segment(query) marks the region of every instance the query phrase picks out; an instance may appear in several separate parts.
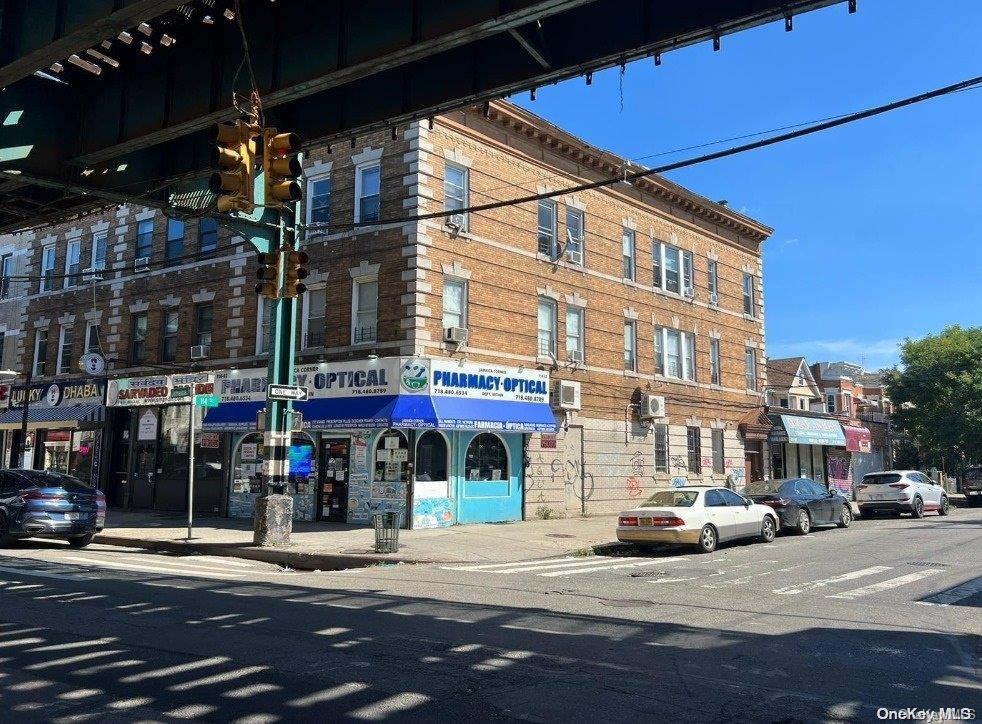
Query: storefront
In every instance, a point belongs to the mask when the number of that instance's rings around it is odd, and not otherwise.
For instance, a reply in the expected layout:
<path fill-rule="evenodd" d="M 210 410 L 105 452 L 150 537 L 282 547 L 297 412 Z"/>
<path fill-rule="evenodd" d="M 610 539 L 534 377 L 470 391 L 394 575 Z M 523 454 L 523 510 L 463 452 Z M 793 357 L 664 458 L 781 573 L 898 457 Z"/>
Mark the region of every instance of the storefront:
<path fill-rule="evenodd" d="M 104 381 L 100 380 L 82 379 L 81 380 L 32 385 L 28 394 L 27 436 L 23 460 L 13 460 L 23 424 L 25 390 L 23 386 L 10 388 L 8 409 L 0 415 L 0 430 L 5 430 L 3 460 L 12 466 L 20 466 L 69 474 L 96 487 L 100 485 L 105 413 L 103 402 Z"/>
<path fill-rule="evenodd" d="M 411 511 L 404 524 L 417 528 L 446 526 L 458 523 L 520 520 L 524 490 L 524 449 L 526 433 L 556 431 L 555 418 L 549 404 L 549 376 L 545 371 L 515 369 L 435 358 L 415 357 L 351 361 L 297 367 L 296 384 L 309 388 L 310 400 L 294 406 L 303 415 L 303 432 L 295 432 L 290 452 L 291 466 L 290 493 L 295 496 L 295 517 L 305 520 L 317 519 L 367 524 L 375 511 Z M 217 372 L 215 386 L 223 404 L 207 412 L 202 430 L 232 434 L 228 511 L 231 516 L 251 517 L 259 492 L 263 458 L 262 439 L 256 431 L 256 415 L 265 406 L 266 370 Z"/>
<path fill-rule="evenodd" d="M 851 499 L 853 497 L 855 480 L 861 479 L 868 466 L 868 460 L 871 456 L 871 434 L 867 428 L 856 425 L 850 425 L 842 424 L 845 441 L 844 449 L 837 449 L 829 451 L 828 465 L 829 477 L 829 485 Z"/>
<path fill-rule="evenodd" d="M 831 449 L 844 448 L 846 443 L 841 424 L 833 418 L 819 415 L 809 416 L 798 414 L 771 414 L 772 427 L 770 435 L 771 461 L 774 479 L 805 477 L 826 484 L 828 480 L 828 454 Z"/>

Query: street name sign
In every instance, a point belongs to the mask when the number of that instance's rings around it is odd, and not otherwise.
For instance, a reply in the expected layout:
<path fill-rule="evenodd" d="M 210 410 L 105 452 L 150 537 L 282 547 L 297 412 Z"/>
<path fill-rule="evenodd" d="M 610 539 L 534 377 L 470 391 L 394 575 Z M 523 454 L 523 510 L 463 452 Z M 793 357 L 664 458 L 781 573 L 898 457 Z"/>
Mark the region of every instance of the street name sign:
<path fill-rule="evenodd" d="M 201 394 L 194 397 L 194 404 L 200 407 L 212 408 L 217 407 L 220 403 L 220 396 L 216 394 Z"/>

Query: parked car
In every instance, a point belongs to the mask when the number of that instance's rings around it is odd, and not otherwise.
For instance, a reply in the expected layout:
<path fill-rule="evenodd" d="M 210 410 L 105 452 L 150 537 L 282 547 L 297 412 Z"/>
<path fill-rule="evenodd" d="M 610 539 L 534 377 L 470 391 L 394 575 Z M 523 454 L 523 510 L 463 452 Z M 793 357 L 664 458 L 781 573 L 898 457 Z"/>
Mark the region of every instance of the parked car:
<path fill-rule="evenodd" d="M 66 538 L 71 546 L 80 548 L 89 544 L 97 532 L 102 530 L 105 524 L 106 505 L 103 493 L 73 477 L 55 472 L 16 469 L 0 470 L 0 544 L 6 544 L 15 539 L 33 537 Z"/>
<path fill-rule="evenodd" d="M 744 538 L 758 538 L 767 544 L 774 540 L 778 526 L 778 517 L 768 506 L 759 505 L 729 489 L 721 488 L 689 486 L 659 491 L 637 508 L 623 512 L 619 516 L 616 534 L 619 541 L 632 543 L 642 547 L 658 543 L 678 543 L 694 545 L 698 551 L 705 553 L 713 551 L 719 542 Z"/>
<path fill-rule="evenodd" d="M 982 466 L 972 466 L 967 469 L 963 478 L 962 485 L 962 491 L 965 496 L 969 506 L 974 507 L 982 504 Z"/>
<path fill-rule="evenodd" d="M 948 515 L 951 506 L 944 488 L 919 471 L 899 470 L 873 473 L 867 474 L 856 488 L 856 498 L 861 514 L 865 516 L 881 512 L 888 512 L 898 516 L 905 511 L 915 518 L 921 518 L 926 511 L 936 511 L 943 516 Z"/>
<path fill-rule="evenodd" d="M 807 478 L 752 481 L 742 490 L 743 494 L 755 502 L 768 506 L 777 513 L 781 527 L 793 530 L 799 534 L 806 535 L 814 526 L 833 525 L 844 528 L 852 523 L 852 510 L 848 500 L 836 492 L 830 490 L 820 483 Z"/>

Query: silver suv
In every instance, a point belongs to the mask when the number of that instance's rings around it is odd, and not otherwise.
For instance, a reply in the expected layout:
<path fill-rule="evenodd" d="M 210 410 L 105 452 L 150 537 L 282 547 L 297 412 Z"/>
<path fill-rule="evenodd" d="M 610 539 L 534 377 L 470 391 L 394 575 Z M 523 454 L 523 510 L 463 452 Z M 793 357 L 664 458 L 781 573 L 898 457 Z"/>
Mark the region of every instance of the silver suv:
<path fill-rule="evenodd" d="M 950 504 L 945 490 L 922 472 L 901 470 L 870 473 L 864 476 L 862 481 L 856 488 L 856 500 L 861 514 L 865 516 L 880 512 L 889 512 L 898 516 L 903 512 L 909 513 L 913 518 L 920 518 L 928 511 L 936 511 L 943 516 L 950 512 Z"/>

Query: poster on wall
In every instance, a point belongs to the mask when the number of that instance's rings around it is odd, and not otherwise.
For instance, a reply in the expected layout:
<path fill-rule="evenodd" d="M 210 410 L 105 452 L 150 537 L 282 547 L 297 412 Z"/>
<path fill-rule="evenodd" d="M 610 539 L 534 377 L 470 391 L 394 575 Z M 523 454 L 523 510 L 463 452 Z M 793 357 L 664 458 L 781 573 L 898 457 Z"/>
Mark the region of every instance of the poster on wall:
<path fill-rule="evenodd" d="M 257 454 L 257 443 L 243 443 L 241 446 L 241 459 L 244 461 L 252 461 L 256 460 Z"/>
<path fill-rule="evenodd" d="M 851 454 L 847 452 L 835 450 L 829 450 L 827 454 L 827 459 L 829 486 L 837 490 L 848 497 L 851 496 L 852 488 L 852 483 L 850 479 L 850 472 Z"/>
<path fill-rule="evenodd" d="M 155 441 L 157 437 L 157 413 L 155 409 L 143 409 L 139 415 L 138 420 L 137 441 Z"/>

